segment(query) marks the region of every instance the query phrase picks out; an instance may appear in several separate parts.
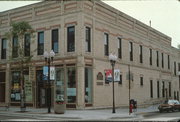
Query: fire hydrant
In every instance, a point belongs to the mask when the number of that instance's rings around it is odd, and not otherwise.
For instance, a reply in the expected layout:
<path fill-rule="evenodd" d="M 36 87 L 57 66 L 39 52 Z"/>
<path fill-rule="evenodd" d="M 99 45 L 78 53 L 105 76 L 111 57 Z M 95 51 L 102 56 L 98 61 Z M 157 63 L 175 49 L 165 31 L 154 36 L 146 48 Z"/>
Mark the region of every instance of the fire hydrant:
<path fill-rule="evenodd" d="M 133 105 L 134 104 L 130 104 L 130 113 L 132 113 Z"/>

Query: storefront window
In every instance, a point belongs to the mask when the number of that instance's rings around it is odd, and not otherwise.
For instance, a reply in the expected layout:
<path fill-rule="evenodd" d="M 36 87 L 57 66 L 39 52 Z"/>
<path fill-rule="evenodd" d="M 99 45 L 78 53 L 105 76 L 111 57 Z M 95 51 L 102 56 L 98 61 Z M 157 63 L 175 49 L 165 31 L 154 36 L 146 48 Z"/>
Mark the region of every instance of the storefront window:
<path fill-rule="evenodd" d="M 67 68 L 67 102 L 70 103 L 75 103 L 76 101 L 76 72 L 74 67 L 71 67 Z"/>
<path fill-rule="evenodd" d="M 55 93 L 56 97 L 55 95 L 55 101 L 58 101 L 63 99 L 64 100 L 65 99 L 64 94 L 64 70 L 61 68 L 57 68 L 56 71 L 56 79 L 54 80 L 56 80 L 55 84 L 56 88 Z"/>
<path fill-rule="evenodd" d="M 85 68 L 85 103 L 92 103 L 92 69 L 90 68 Z"/>
<path fill-rule="evenodd" d="M 26 71 L 24 73 L 24 80 L 25 92 L 26 102 L 32 102 L 32 83 L 29 79 L 29 73 L 30 72 Z"/>
<path fill-rule="evenodd" d="M 19 101 L 20 101 L 20 72 L 16 71 L 15 71 L 13 72 L 12 73 L 12 84 L 11 97 L 11 101 L 16 101 L 14 102 Z"/>

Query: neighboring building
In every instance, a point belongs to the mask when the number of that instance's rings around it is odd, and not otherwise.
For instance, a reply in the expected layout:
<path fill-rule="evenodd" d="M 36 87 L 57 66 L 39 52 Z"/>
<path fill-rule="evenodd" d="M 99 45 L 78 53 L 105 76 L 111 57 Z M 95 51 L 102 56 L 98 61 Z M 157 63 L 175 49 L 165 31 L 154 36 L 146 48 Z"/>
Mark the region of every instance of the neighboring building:
<path fill-rule="evenodd" d="M 25 76 L 25 82 L 26 102 L 28 106 L 39 107 L 47 107 L 46 82 L 43 81 L 43 67 L 45 63 L 43 55 L 44 51 L 54 50 L 56 54 L 53 64 L 56 68 L 56 80 L 52 82 L 52 97 L 51 102 L 53 106 L 55 97 L 59 94 L 64 95 L 68 108 L 73 108 L 82 109 L 86 107 L 98 108 L 103 107 L 112 107 L 112 82 L 106 82 L 105 71 L 112 68 L 107 56 L 112 52 L 119 56 L 114 69 L 120 69 L 120 81 L 115 83 L 115 102 L 116 106 L 128 106 L 128 66 L 130 66 L 130 70 L 133 75 L 131 83 L 131 99 L 137 100 L 138 106 L 143 105 L 152 104 L 167 98 L 172 98 L 179 99 L 180 85 L 180 77 L 178 73 L 180 70 L 180 50 L 171 47 L 171 38 L 133 18 L 115 9 L 100 1 L 95 1 L 91 0 L 85 1 L 63 1 L 51 1 L 43 2 L 3 12 L 0 13 L 0 100 L 0 105 L 7 104 L 9 103 L 11 106 L 20 105 L 20 88 L 19 73 L 15 69 L 15 64 L 9 63 L 9 56 L 12 55 L 8 46 L 9 40 L 4 38 L 4 34 L 9 31 L 11 22 L 24 21 L 28 21 L 32 27 L 36 30 L 34 41 L 36 42 L 28 46 L 31 50 L 38 49 L 34 54 L 31 67 L 28 67 Z M 56 87 L 61 87 L 60 91 L 53 90 Z"/>

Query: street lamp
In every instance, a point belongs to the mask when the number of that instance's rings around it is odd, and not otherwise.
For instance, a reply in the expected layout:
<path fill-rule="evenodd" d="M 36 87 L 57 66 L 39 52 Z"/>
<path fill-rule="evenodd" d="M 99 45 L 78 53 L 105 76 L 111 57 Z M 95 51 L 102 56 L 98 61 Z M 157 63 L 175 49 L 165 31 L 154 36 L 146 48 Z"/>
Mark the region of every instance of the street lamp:
<path fill-rule="evenodd" d="M 53 63 L 53 59 L 55 55 L 55 54 L 53 50 L 51 50 L 49 54 L 46 50 L 44 53 L 45 62 L 48 63 L 48 82 L 47 95 L 48 111 L 49 114 L 51 111 L 51 92 L 50 79 L 50 66 L 52 61 Z"/>
<path fill-rule="evenodd" d="M 112 68 L 112 78 L 113 86 L 112 84 L 113 96 L 113 106 L 112 113 L 115 113 L 115 106 L 114 93 L 114 68 L 117 58 L 117 56 L 111 53 L 109 56 L 109 58 Z"/>

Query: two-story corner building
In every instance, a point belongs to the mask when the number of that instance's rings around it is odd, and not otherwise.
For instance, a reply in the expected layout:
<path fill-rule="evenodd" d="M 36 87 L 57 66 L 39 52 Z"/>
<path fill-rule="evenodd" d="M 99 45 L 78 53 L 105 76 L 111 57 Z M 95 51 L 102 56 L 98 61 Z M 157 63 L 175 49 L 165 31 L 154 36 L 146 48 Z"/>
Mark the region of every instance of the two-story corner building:
<path fill-rule="evenodd" d="M 15 64 L 10 64 L 8 60 L 9 55 L 12 55 L 12 51 L 8 51 L 10 47 L 8 47 L 9 40 L 4 37 L 5 32 L 9 31 L 11 22 L 24 21 L 28 21 L 35 31 L 35 42 L 29 45 L 30 50 L 38 49 L 33 54 L 33 59 L 25 74 L 25 83 L 26 105 L 34 107 L 47 107 L 47 100 L 46 83 L 43 79 L 43 67 L 45 63 L 43 55 L 44 51 L 49 51 L 53 49 L 56 55 L 55 55 L 53 64 L 56 70 L 56 80 L 51 82 L 52 97 L 51 102 L 53 107 L 55 98 L 60 94 L 64 96 L 68 108 L 83 109 L 87 107 L 97 108 L 104 107 L 112 107 L 112 82 L 106 82 L 106 73 L 111 67 L 108 57 L 111 52 L 115 53 L 119 57 L 115 65 L 115 69 L 120 69 L 120 81 L 115 83 L 115 103 L 117 107 L 124 106 L 128 106 L 129 102 L 128 93 L 128 77 L 129 68 L 132 75 L 130 94 L 131 99 L 137 100 L 138 105 L 145 105 L 160 101 L 167 98 L 172 98 L 179 99 L 180 84 L 180 80 L 178 72 L 180 71 L 180 51 L 172 47 L 171 46 L 171 38 L 156 30 L 100 1 L 95 1 L 91 0 L 85 1 L 62 1 L 50 1 L 42 2 L 6 11 L 0 13 L 0 105 L 9 104 L 12 106 L 20 106 L 20 88 L 19 73 L 15 69 Z"/>

